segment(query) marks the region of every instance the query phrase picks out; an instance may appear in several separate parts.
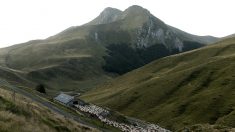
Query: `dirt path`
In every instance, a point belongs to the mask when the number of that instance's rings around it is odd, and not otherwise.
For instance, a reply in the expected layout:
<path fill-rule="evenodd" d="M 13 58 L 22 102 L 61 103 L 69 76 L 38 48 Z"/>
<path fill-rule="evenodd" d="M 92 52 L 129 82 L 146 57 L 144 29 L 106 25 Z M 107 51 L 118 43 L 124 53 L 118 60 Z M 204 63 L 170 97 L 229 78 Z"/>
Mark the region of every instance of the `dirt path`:
<path fill-rule="evenodd" d="M 18 93 L 23 95 L 33 100 L 34 101 L 39 103 L 58 114 L 62 115 L 67 118 L 73 119 L 78 122 L 86 126 L 87 126 L 98 129 L 99 130 L 103 131 L 107 131 L 109 130 L 101 129 L 99 128 L 80 119 L 79 116 L 77 116 L 62 110 L 56 107 L 48 102 L 45 101 L 39 97 L 29 93 L 17 87 L 10 84 L 5 80 L 4 79 L 0 79 L 0 86 L 4 86 L 13 90 Z"/>

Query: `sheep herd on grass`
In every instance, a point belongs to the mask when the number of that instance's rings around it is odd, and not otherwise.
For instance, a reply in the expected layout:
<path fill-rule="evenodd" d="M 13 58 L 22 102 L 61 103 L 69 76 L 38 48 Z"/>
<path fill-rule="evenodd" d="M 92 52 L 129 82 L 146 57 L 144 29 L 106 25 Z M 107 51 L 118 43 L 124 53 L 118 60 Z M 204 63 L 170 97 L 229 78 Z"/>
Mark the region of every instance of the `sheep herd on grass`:
<path fill-rule="evenodd" d="M 103 115 L 108 115 L 109 113 L 109 111 L 102 108 L 98 106 L 91 104 L 87 105 L 83 105 L 85 106 L 79 105 L 75 105 L 75 107 L 79 109 L 81 111 L 94 115 L 102 122 L 106 124 L 120 129 L 121 131 L 126 132 L 170 132 L 170 131 L 160 127 L 158 125 L 152 124 L 148 124 L 144 127 L 142 127 L 138 125 L 129 125 L 124 123 L 120 123 L 115 121 L 110 120 L 104 117 Z"/>

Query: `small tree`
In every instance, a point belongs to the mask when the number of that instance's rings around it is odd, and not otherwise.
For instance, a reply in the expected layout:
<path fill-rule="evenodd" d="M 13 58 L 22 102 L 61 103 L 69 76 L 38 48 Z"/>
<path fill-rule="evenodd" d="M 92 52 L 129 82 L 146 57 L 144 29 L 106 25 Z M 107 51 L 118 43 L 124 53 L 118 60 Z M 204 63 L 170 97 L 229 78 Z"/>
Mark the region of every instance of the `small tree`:
<path fill-rule="evenodd" d="M 46 93 L 45 86 L 42 84 L 40 84 L 36 86 L 36 90 L 41 93 L 45 93 L 44 94 Z"/>

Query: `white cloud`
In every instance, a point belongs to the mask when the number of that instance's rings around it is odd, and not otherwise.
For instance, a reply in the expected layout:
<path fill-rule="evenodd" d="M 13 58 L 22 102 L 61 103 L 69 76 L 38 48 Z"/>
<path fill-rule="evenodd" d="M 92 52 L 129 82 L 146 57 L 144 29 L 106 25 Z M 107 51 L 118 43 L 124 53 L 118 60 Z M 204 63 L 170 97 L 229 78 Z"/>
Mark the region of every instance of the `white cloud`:
<path fill-rule="evenodd" d="M 94 18 L 106 7 L 114 7 L 123 10 L 131 5 L 136 4 L 148 9 L 157 17 L 161 19 L 166 23 L 193 34 L 202 35 L 206 35 L 223 36 L 235 33 L 235 18 L 233 17 L 235 10 L 233 0 L 167 0 L 85 0 L 87 1 L 81 0 L 0 0 L 0 47 L 3 47 L 22 42 L 34 39 L 42 39 L 55 34 L 69 27 L 83 24 Z"/>

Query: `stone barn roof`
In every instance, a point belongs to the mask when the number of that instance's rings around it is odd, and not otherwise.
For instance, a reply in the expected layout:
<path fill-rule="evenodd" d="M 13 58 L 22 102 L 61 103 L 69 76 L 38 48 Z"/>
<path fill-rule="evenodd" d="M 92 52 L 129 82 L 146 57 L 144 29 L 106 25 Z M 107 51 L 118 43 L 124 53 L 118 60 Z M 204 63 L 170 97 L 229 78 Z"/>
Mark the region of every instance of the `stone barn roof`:
<path fill-rule="evenodd" d="M 63 93 L 60 94 L 56 97 L 54 98 L 55 100 L 65 104 L 67 104 L 74 99 L 74 97 Z"/>

